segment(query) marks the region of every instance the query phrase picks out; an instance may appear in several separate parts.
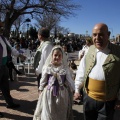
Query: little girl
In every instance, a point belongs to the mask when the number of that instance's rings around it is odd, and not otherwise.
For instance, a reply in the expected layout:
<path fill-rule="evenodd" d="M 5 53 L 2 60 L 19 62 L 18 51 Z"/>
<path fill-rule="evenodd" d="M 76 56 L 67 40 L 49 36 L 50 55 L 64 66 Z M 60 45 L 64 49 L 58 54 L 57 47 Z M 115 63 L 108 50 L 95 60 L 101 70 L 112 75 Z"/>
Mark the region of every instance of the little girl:
<path fill-rule="evenodd" d="M 65 54 L 60 46 L 55 46 L 52 50 L 50 54 L 47 59 L 43 68 L 42 77 L 40 81 L 39 93 L 40 93 L 38 101 L 34 115 L 33 120 L 73 120 L 72 111 L 72 102 L 73 96 L 72 96 L 74 89 L 74 82 L 71 76 L 67 61 L 66 55 Z"/>

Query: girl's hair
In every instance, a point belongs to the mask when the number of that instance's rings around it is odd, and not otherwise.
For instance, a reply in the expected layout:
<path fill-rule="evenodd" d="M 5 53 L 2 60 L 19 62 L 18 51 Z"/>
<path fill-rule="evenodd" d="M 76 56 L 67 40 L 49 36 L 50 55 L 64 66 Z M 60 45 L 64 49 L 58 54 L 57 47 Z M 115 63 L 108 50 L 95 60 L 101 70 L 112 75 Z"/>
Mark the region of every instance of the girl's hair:
<path fill-rule="evenodd" d="M 63 56 L 63 52 L 61 48 L 55 48 L 52 52 L 52 56 L 55 50 L 57 50 L 61 51 L 61 52 Z"/>
<path fill-rule="evenodd" d="M 49 65 L 52 61 L 52 56 L 54 51 L 57 50 L 61 51 L 63 58 L 62 59 L 62 63 L 65 68 L 69 68 L 66 55 L 63 50 L 61 46 L 59 45 L 55 45 L 57 46 L 54 46 L 46 60 L 44 65 L 43 68 L 44 71 L 44 68 L 49 66 Z"/>

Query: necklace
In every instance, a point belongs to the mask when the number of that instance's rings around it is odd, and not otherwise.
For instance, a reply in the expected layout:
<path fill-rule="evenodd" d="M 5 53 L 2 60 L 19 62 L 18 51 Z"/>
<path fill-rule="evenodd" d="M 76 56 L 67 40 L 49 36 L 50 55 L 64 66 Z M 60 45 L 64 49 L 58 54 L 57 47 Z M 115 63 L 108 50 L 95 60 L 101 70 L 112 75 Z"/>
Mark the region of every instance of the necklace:
<path fill-rule="evenodd" d="M 51 70 L 51 71 L 53 75 L 53 76 L 57 78 L 57 76 L 59 73 L 61 69 L 61 66 L 56 66 L 52 65 Z"/>

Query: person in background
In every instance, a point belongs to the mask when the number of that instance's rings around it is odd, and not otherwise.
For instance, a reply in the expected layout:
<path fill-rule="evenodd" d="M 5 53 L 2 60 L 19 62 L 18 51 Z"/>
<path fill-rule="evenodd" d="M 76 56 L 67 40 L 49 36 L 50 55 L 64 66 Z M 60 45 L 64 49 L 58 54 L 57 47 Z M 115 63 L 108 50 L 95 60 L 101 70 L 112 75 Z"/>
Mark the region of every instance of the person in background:
<path fill-rule="evenodd" d="M 65 53 L 67 57 L 67 62 L 68 60 L 68 54 L 67 49 L 67 45 L 63 44 L 65 45 L 62 45 L 63 50 Z"/>
<path fill-rule="evenodd" d="M 9 69 L 9 73 L 10 81 L 14 81 L 13 76 L 12 72 L 13 74 L 13 70 L 17 73 L 15 74 L 22 75 L 22 74 L 23 73 L 16 69 L 16 68 L 14 64 L 16 63 L 19 63 L 19 56 L 10 56 L 8 61 L 7 64 L 7 65 Z M 18 52 L 19 53 L 23 55 L 24 52 L 20 49 L 20 44 L 19 43 L 15 45 L 15 48 Z M 26 59 L 20 59 L 24 61 Z M 17 61 L 14 63 L 15 59 Z M 14 60 L 13 61 L 13 59 L 14 59 Z"/>
<path fill-rule="evenodd" d="M 120 65 L 120 46 L 115 45 L 113 44 L 109 41 L 110 33 L 108 30 L 108 26 L 106 24 L 102 23 L 98 23 L 93 27 L 92 34 L 93 45 L 91 46 L 90 47 L 87 53 L 81 60 L 77 73 L 75 81 L 75 90 L 74 99 L 78 99 L 80 97 L 79 88 L 80 90 L 83 86 L 84 87 L 83 106 L 84 112 L 84 116 L 85 120 L 113 120 L 115 103 L 118 97 L 120 86 L 120 75 L 119 71 Z"/>
<path fill-rule="evenodd" d="M 69 67 L 67 63 L 67 59 L 65 54 L 61 46 L 55 46 L 52 50 L 47 59 L 43 67 L 42 77 L 40 81 L 39 92 L 39 97 L 38 101 L 34 115 L 33 120 L 73 120 L 72 109 L 72 103 L 74 87 L 74 82 L 71 76 Z"/>
<path fill-rule="evenodd" d="M 14 46 L 17 51 L 21 54 L 25 56 L 26 56 L 27 59 L 29 57 L 27 56 L 26 55 L 26 50 L 24 50 L 26 49 L 22 50 L 20 44 L 19 43 Z M 15 64 L 20 63 L 25 61 L 21 59 L 20 59 L 19 55 L 18 57 L 13 57 L 14 59 Z"/>
<path fill-rule="evenodd" d="M 14 46 L 17 51 L 21 54 L 25 53 L 23 52 L 25 51 L 21 50 L 21 47 L 19 43 Z"/>
<path fill-rule="evenodd" d="M 76 73 L 77 69 L 77 65 L 75 64 L 75 60 L 71 60 L 70 62 L 69 60 L 69 65 L 71 72 L 73 80 L 75 80 Z"/>
<path fill-rule="evenodd" d="M 38 31 L 38 38 L 40 42 L 40 46 L 37 48 L 34 59 L 34 66 L 35 72 L 37 76 L 38 85 L 39 87 L 40 77 L 41 79 L 42 68 L 47 58 L 53 47 L 53 45 L 51 41 L 49 39 L 50 34 L 50 30 L 48 28 L 42 27 L 44 28 L 40 28 Z"/>
<path fill-rule="evenodd" d="M 13 73 L 13 69 L 16 73 L 16 74 L 21 75 L 23 74 L 18 70 L 17 69 L 14 64 L 12 60 L 12 56 L 11 55 L 7 63 L 7 66 L 9 70 L 9 75 L 10 81 L 14 81 L 12 73 Z"/>
<path fill-rule="evenodd" d="M 13 48 L 12 47 L 9 42 L 3 35 L 3 29 L 4 25 L 3 22 L 0 22 L 0 88 L 7 104 L 7 108 L 11 108 L 11 109 L 20 107 L 20 105 L 19 104 L 15 104 L 13 101 L 13 99 L 10 94 L 9 81 L 8 82 L 9 74 L 9 73 L 7 65 L 8 59 L 11 55 L 12 54 L 16 56 L 19 56 L 24 59 L 24 56 L 23 56 L 17 52 L 17 50 Z M 3 117 L 4 116 L 0 111 L 0 117 Z"/>
<path fill-rule="evenodd" d="M 87 52 L 90 46 L 93 45 L 92 38 L 88 38 L 86 39 L 86 43 L 83 47 L 81 51 L 80 49 L 78 56 L 78 60 L 81 60 L 83 57 Z"/>

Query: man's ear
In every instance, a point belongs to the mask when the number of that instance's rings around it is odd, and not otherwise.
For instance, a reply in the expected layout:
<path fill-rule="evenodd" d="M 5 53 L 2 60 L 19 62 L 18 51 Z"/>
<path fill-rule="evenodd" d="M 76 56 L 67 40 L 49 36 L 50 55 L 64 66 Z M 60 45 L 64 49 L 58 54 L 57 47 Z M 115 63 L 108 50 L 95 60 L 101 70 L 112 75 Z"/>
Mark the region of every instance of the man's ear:
<path fill-rule="evenodd" d="M 108 33 L 109 38 L 111 33 L 109 30 Z"/>

